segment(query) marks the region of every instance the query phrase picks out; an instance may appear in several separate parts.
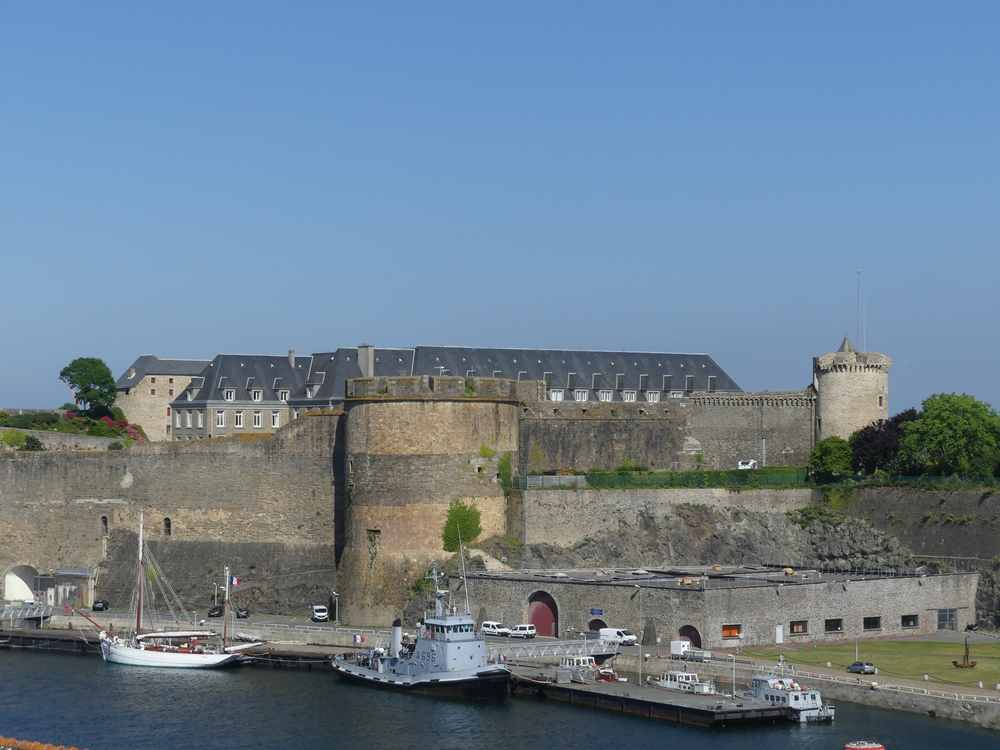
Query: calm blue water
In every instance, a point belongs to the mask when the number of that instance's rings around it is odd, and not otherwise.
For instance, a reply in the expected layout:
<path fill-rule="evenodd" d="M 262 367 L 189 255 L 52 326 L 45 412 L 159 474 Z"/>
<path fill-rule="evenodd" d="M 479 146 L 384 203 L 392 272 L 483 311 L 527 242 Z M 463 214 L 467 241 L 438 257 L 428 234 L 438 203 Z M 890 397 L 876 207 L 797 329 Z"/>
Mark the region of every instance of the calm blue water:
<path fill-rule="evenodd" d="M 0 735 L 96 750 L 150 750 L 336 747 L 340 750 L 380 748 L 434 750 L 498 749 L 540 747 L 551 750 L 679 747 L 710 750 L 761 748 L 839 750 L 849 740 L 868 739 L 884 742 L 888 750 L 937 750 L 947 748 L 995 750 L 1000 744 L 1000 734 L 957 722 L 840 704 L 834 726 L 767 725 L 749 729 L 699 729 L 626 717 L 553 702 L 520 699 L 494 704 L 462 703 L 393 694 L 340 684 L 330 672 L 252 669 L 212 671 L 156 670 L 107 665 L 97 657 L 0 650 Z"/>

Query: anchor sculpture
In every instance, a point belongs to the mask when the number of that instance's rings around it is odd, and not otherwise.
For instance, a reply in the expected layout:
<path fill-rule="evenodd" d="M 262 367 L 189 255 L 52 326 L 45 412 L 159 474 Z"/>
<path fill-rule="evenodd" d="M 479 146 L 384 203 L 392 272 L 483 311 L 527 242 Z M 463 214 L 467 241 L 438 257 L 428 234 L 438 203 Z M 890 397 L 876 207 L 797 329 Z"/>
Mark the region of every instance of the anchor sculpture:
<path fill-rule="evenodd" d="M 962 663 L 960 664 L 956 661 L 952 662 L 955 667 L 960 668 L 974 668 L 977 662 L 969 660 L 969 651 L 968 636 L 965 637 L 965 652 Z"/>

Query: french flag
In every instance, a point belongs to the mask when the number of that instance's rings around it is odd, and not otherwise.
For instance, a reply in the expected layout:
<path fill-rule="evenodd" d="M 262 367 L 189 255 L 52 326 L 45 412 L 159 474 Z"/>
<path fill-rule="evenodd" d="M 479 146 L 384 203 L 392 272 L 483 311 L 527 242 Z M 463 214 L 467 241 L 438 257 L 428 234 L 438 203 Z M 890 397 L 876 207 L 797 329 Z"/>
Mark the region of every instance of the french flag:
<path fill-rule="evenodd" d="M 239 586 L 241 583 L 241 579 L 240 579 L 236 577 L 231 577 L 230 581 L 230 585 L 235 586 Z"/>

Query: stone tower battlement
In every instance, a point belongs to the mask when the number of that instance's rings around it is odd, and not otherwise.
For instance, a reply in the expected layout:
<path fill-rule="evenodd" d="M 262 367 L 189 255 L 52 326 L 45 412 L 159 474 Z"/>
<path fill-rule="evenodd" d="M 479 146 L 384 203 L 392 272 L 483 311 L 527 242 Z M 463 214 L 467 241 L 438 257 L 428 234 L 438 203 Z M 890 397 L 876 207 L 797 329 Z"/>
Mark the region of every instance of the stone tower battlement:
<path fill-rule="evenodd" d="M 847 439 L 855 431 L 875 421 L 888 419 L 888 376 L 892 363 L 890 356 L 872 352 L 858 352 L 846 335 L 838 351 L 815 357 L 813 361 L 813 385 L 817 393 L 817 406 L 815 432 L 817 441 L 835 435 Z"/>

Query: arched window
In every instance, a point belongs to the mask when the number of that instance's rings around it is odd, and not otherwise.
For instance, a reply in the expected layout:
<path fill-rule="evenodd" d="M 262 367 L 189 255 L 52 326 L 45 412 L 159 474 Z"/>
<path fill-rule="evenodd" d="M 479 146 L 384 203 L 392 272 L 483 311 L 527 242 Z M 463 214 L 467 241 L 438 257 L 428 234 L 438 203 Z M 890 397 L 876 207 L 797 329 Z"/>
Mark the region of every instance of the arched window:
<path fill-rule="evenodd" d="M 163 536 L 170 536 L 172 528 L 171 520 L 168 516 L 163 519 Z"/>
<path fill-rule="evenodd" d="M 100 521 L 101 530 L 101 534 L 105 536 L 109 534 L 109 522 L 107 516 L 101 516 Z"/>

